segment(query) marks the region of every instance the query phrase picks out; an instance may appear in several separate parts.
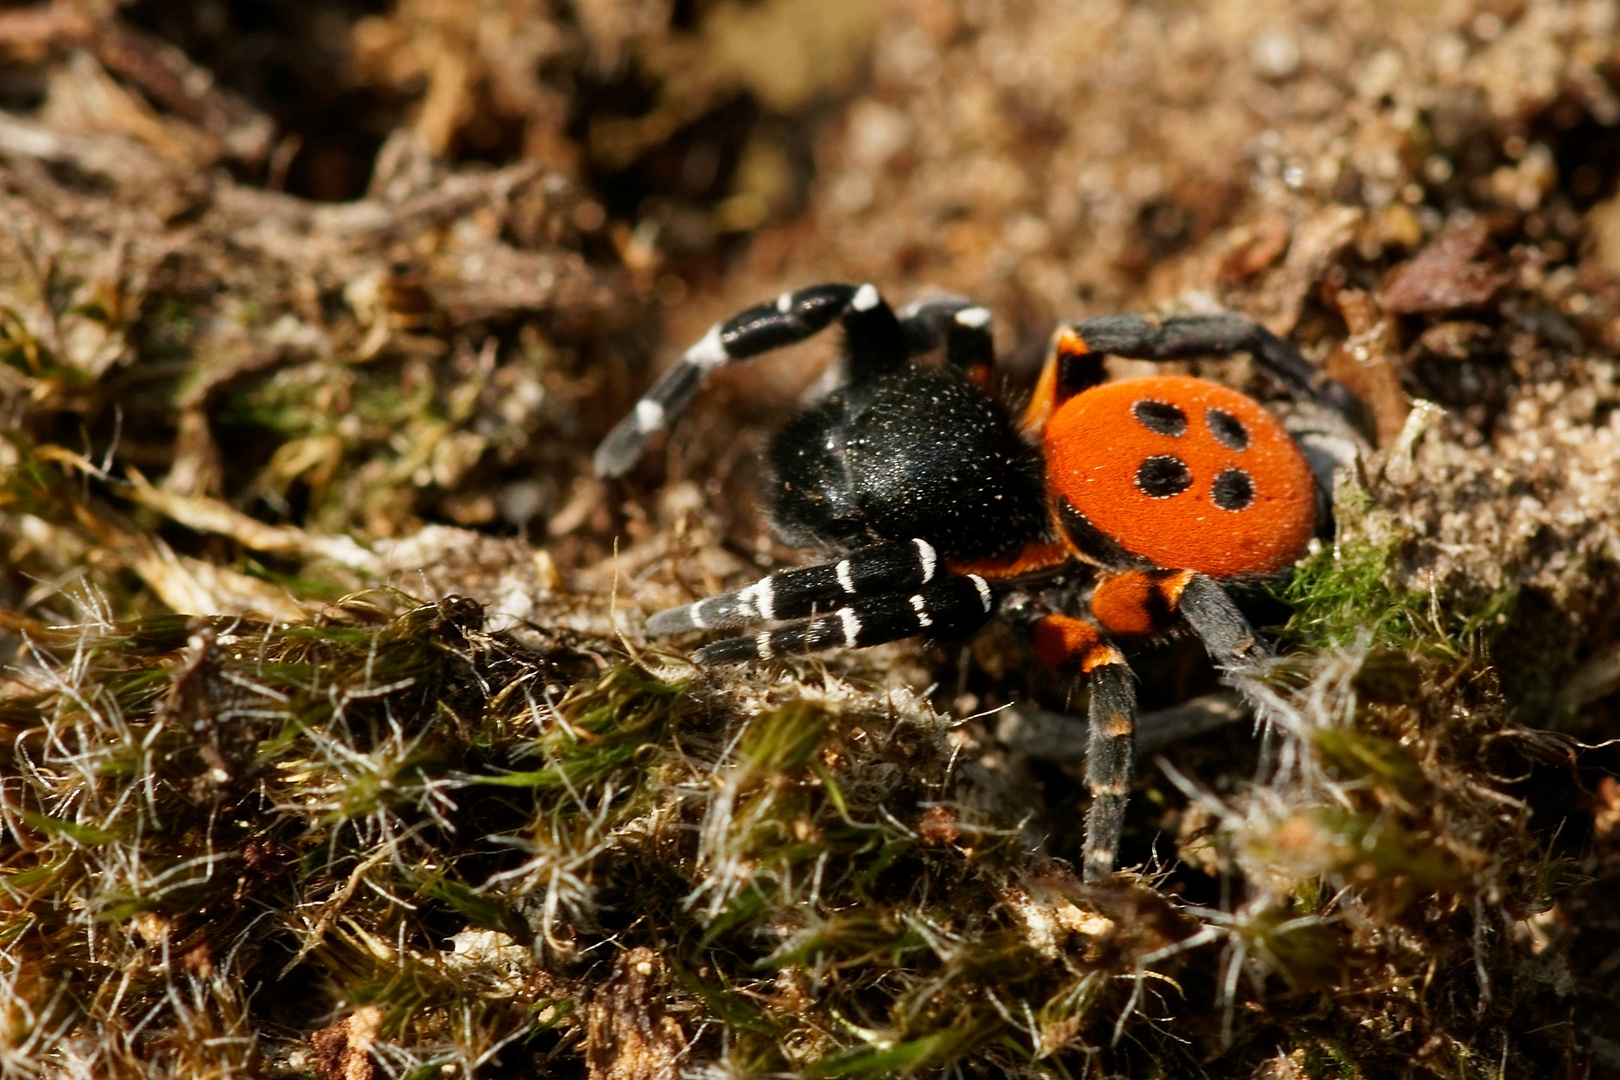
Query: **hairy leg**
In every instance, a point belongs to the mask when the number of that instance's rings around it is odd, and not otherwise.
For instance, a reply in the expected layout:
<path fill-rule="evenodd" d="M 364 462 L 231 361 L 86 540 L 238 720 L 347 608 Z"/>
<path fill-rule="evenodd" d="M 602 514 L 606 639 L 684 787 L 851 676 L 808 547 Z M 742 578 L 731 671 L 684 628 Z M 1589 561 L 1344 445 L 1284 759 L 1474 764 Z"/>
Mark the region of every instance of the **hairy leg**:
<path fill-rule="evenodd" d="M 828 614 L 797 620 L 750 637 L 739 636 L 715 642 L 696 651 L 692 658 L 700 663 L 733 663 L 791 655 L 801 655 L 837 648 L 861 648 L 918 635 L 953 637 L 967 634 L 987 621 L 994 608 L 994 598 L 988 582 L 976 575 L 946 574 L 912 592 L 857 597 Z"/>
<path fill-rule="evenodd" d="M 641 456 L 651 435 L 666 428 L 688 404 L 710 371 L 733 362 L 744 360 L 812 337 L 838 320 L 844 326 L 849 378 L 854 382 L 902 368 L 909 355 L 899 321 L 873 285 L 822 284 L 782 294 L 777 300 L 752 307 L 712 326 L 704 337 L 688 348 L 598 446 L 594 459 L 595 473 L 606 478 L 626 473 Z"/>
<path fill-rule="evenodd" d="M 647 622 L 648 633 L 661 636 L 701 629 L 731 629 L 806 616 L 850 602 L 851 598 L 902 592 L 926 585 L 944 570 L 932 545 L 918 537 L 908 542 L 891 542 L 860 549 L 835 563 L 787 569 L 772 574 L 751 585 L 655 614 Z"/>

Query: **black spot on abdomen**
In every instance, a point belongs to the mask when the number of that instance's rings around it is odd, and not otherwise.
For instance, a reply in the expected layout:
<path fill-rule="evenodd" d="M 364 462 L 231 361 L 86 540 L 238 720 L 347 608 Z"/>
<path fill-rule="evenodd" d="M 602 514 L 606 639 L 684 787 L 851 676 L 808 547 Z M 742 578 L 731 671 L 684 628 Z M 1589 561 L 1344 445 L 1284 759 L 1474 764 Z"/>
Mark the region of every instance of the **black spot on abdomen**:
<path fill-rule="evenodd" d="M 1250 442 L 1249 432 L 1239 419 L 1226 411 L 1216 408 L 1209 408 L 1206 413 L 1206 422 L 1213 436 L 1222 444 L 1235 451 L 1246 450 Z"/>
<path fill-rule="evenodd" d="M 1211 490 L 1212 501 L 1221 509 L 1234 512 L 1243 510 L 1253 503 L 1254 495 L 1253 482 L 1246 471 L 1235 468 L 1227 468 L 1216 477 Z"/>
<path fill-rule="evenodd" d="M 1185 491 L 1192 484 L 1192 474 L 1186 463 L 1179 458 L 1169 455 L 1154 455 L 1145 459 L 1137 470 L 1135 481 L 1138 489 L 1151 498 L 1160 499 L 1173 497 Z"/>
<path fill-rule="evenodd" d="M 1187 429 L 1188 421 L 1186 413 L 1179 407 L 1170 403 L 1149 399 L 1143 399 L 1134 403 L 1131 410 L 1133 415 L 1142 426 L 1155 433 L 1176 437 L 1183 435 Z"/>

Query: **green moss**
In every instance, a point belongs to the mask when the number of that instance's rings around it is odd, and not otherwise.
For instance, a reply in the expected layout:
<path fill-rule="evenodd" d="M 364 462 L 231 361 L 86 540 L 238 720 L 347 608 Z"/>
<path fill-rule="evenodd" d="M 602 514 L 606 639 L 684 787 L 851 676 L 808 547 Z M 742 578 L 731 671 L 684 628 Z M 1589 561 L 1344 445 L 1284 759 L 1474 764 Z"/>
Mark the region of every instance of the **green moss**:
<path fill-rule="evenodd" d="M 1376 647 L 1399 649 L 1414 642 L 1420 636 L 1425 598 L 1393 588 L 1388 581 L 1391 549 L 1364 542 L 1353 542 L 1340 546 L 1325 546 L 1298 566 L 1278 595 L 1295 609 L 1284 631 L 1285 639 L 1296 647 L 1311 651 L 1345 646 L 1364 639 Z"/>
<path fill-rule="evenodd" d="M 1403 539 L 1358 484 L 1343 484 L 1336 496 L 1337 542 L 1323 546 L 1303 560 L 1274 594 L 1294 609 L 1281 635 L 1285 645 L 1315 654 L 1353 646 L 1370 652 L 1366 665 L 1367 687 L 1376 695 L 1401 692 L 1400 660 L 1386 669 L 1396 682 L 1378 687 L 1380 658 L 1419 655 L 1482 656 L 1493 636 L 1506 626 L 1517 599 L 1516 591 L 1506 590 L 1483 596 L 1453 597 L 1432 589 L 1424 593 L 1405 588 L 1395 582 L 1395 568 L 1400 565 Z"/>

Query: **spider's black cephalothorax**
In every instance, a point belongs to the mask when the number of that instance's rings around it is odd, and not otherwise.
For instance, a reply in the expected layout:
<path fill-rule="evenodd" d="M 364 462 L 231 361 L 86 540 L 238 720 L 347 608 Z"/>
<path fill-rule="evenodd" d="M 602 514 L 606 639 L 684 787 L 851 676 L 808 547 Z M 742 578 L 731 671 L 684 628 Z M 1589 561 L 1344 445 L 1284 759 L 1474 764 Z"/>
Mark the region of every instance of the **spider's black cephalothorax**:
<path fill-rule="evenodd" d="M 647 622 L 650 634 L 766 627 L 710 643 L 694 655 L 702 663 L 734 662 L 880 643 L 918 634 L 947 638 L 972 632 L 995 612 L 998 596 L 1017 596 L 1015 617 L 1048 667 L 1088 677 L 1090 683 L 1088 781 L 1093 795 L 1083 864 L 1089 880 L 1112 870 L 1131 772 L 1136 690 L 1113 639 L 1150 636 L 1179 621 L 1200 637 L 1216 662 L 1231 671 L 1257 662 L 1267 651 L 1220 583 L 1276 576 L 1295 560 L 1315 529 L 1319 496 L 1309 463 L 1289 435 L 1251 399 L 1213 383 L 1175 375 L 1104 384 L 1103 353 L 1156 360 L 1244 350 L 1300 397 L 1345 414 L 1355 403 L 1290 347 L 1249 319 L 1231 314 L 1152 319 L 1107 315 L 1060 328 L 1032 400 L 1018 418 L 988 393 L 993 363 L 988 310 L 950 297 L 893 312 L 872 285 L 826 284 L 791 292 L 718 324 L 674 365 L 597 449 L 596 469 L 603 476 L 622 475 L 692 397 L 710 369 L 810 337 L 838 320 L 847 338 L 839 385 L 788 423 L 769 445 L 767 502 L 776 528 L 790 543 L 835 551 L 832 562 L 779 571 L 745 587 L 656 614 Z M 1061 609 L 1072 589 L 1019 588 L 1069 567 L 1088 567 L 1095 580 L 1080 616 Z M 945 364 L 937 369 L 912 366 L 915 356 L 942 347 Z"/>
<path fill-rule="evenodd" d="M 1043 534 L 1048 524 L 1039 451 L 1021 438 L 1006 413 L 954 372 L 911 367 L 849 383 L 796 417 L 771 442 L 766 457 L 772 478 L 766 495 L 774 523 L 788 541 L 803 546 L 819 543 L 847 549 L 881 541 L 927 537 L 944 558 L 976 558 L 1004 554 Z"/>

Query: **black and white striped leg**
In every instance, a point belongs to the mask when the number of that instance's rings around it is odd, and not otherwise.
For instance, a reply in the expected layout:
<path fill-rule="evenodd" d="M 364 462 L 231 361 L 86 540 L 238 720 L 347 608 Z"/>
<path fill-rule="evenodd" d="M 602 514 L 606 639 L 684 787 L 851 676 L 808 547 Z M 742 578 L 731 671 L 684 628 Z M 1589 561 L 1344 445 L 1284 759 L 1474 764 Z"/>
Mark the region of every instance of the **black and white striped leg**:
<path fill-rule="evenodd" d="M 900 310 L 899 317 L 909 352 L 915 355 L 943 346 L 946 365 L 959 371 L 979 386 L 989 387 L 995 361 L 991 325 L 991 311 L 964 297 L 945 296 L 910 304 Z"/>
<path fill-rule="evenodd" d="M 1081 320 L 1073 326 L 1092 353 L 1151 360 L 1170 360 L 1206 354 L 1225 354 L 1248 351 L 1261 366 L 1304 397 L 1330 407 L 1354 422 L 1360 407 L 1346 387 L 1324 376 L 1292 346 L 1252 319 L 1232 311 L 1217 314 L 1177 316 L 1158 321 L 1135 315 L 1108 315 Z"/>
<path fill-rule="evenodd" d="M 711 327 L 707 334 L 684 353 L 598 446 L 594 460 L 596 474 L 607 478 L 627 472 L 640 457 L 650 436 L 666 427 L 687 406 L 709 372 L 718 367 L 805 340 L 839 320 L 846 331 L 848 376 L 857 381 L 903 368 L 907 360 L 905 340 L 896 316 L 873 285 L 823 284 L 782 294 L 774 301 L 752 307 Z"/>
<path fill-rule="evenodd" d="M 1219 583 L 1202 574 L 1195 574 L 1187 582 L 1176 601 L 1176 609 L 1201 640 L 1212 660 L 1223 670 L 1234 672 L 1251 668 L 1271 655 L 1270 649 L 1253 628 L 1226 591 Z"/>
<path fill-rule="evenodd" d="M 1134 746 L 1137 705 L 1133 676 L 1122 656 L 1115 652 L 1116 659 L 1093 668 L 1090 674 L 1089 735 L 1085 772 L 1091 800 L 1087 816 L 1082 858 L 1083 879 L 1088 882 L 1099 880 L 1114 872 L 1134 770 Z"/>
<path fill-rule="evenodd" d="M 799 618 L 847 604 L 857 597 L 913 591 L 932 582 L 943 569 L 935 548 L 921 537 L 905 542 L 891 542 L 860 549 L 835 563 L 778 571 L 748 586 L 655 614 L 646 622 L 649 635 L 664 636 L 693 630 L 732 629 L 768 622 Z"/>
<path fill-rule="evenodd" d="M 837 648 L 862 648 L 921 634 L 947 638 L 967 634 L 988 620 L 995 605 L 990 585 L 979 575 L 945 574 L 914 591 L 853 598 L 850 603 L 827 614 L 800 620 L 752 636 L 724 639 L 697 650 L 692 658 L 701 664 L 734 663 L 782 656 L 807 654 Z"/>

